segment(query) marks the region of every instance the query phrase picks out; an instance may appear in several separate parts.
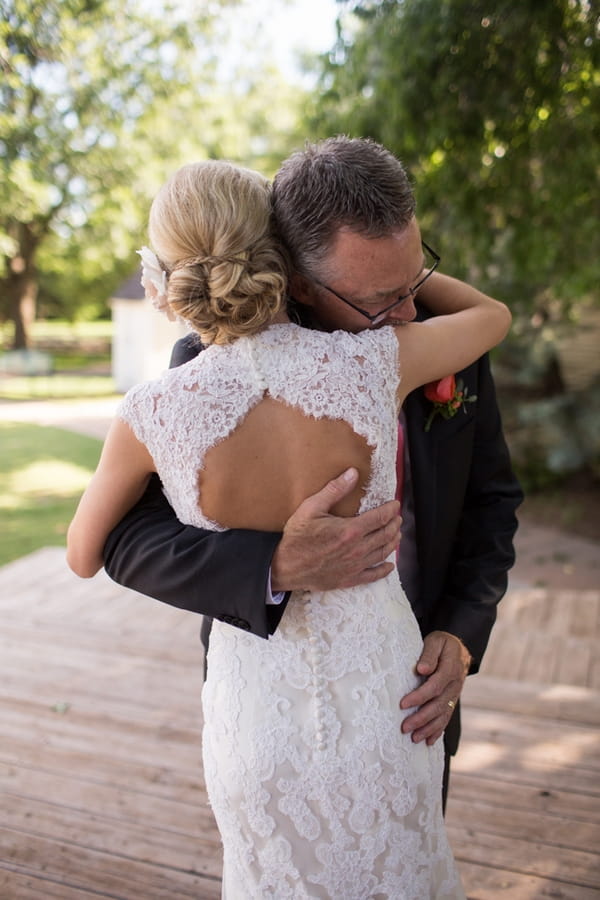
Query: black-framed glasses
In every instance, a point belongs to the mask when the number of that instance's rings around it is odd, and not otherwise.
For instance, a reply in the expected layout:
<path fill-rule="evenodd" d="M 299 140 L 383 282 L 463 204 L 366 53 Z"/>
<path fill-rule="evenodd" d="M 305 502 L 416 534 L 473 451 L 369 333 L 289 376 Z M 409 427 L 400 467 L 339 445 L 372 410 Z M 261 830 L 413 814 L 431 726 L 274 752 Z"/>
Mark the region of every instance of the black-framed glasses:
<path fill-rule="evenodd" d="M 338 299 L 365 317 L 373 325 L 377 324 L 382 321 L 390 311 L 411 297 L 414 297 L 418 291 L 439 265 L 441 258 L 436 252 L 423 241 L 421 241 L 422 247 L 426 253 L 430 256 L 432 261 L 426 273 L 415 285 L 410 288 L 408 293 L 398 298 L 392 303 L 382 310 L 373 314 L 361 308 L 345 298 L 332 288 L 313 277 L 309 276 L 315 283 L 332 294 Z"/>

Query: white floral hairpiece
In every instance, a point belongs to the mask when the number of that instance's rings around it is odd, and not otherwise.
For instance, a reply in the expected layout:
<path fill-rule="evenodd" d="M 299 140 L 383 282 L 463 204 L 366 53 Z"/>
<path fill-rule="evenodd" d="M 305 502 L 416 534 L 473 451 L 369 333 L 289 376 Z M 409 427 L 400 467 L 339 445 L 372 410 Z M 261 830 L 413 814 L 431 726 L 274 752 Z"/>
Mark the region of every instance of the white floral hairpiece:
<path fill-rule="evenodd" d="M 141 283 L 144 288 L 146 297 L 151 300 L 154 307 L 165 314 L 170 321 L 175 321 L 179 318 L 171 308 L 167 298 L 167 274 L 161 266 L 155 253 L 149 248 L 145 246 L 140 250 L 136 251 L 140 256 L 142 261 L 142 272 Z"/>

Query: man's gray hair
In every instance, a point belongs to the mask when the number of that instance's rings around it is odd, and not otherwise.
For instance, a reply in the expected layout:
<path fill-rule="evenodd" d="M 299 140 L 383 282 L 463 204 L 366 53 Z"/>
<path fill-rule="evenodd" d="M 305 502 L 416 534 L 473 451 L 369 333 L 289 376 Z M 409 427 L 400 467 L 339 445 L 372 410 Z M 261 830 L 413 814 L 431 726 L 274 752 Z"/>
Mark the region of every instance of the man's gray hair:
<path fill-rule="evenodd" d="M 415 200 L 412 188 L 402 163 L 383 146 L 369 139 L 338 136 L 307 144 L 304 150 L 295 152 L 282 165 L 274 180 L 272 197 L 275 225 L 279 236 L 289 251 L 294 268 L 305 275 L 316 271 L 326 256 L 336 232 L 343 226 L 371 238 L 382 237 L 406 228 L 415 213 Z"/>

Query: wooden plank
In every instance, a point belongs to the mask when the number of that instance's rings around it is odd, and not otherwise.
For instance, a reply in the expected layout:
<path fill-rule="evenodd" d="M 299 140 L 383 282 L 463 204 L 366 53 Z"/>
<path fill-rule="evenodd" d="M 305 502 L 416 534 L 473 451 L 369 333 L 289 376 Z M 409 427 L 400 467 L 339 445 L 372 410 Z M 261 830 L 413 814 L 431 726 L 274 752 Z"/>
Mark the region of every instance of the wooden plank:
<path fill-rule="evenodd" d="M 583 590 L 526 587 L 510 589 L 498 607 L 498 622 L 504 625 L 517 625 L 524 630 L 542 631 L 560 636 L 569 635 L 574 637 L 593 638 L 599 636 L 600 591 L 591 589 Z"/>
<path fill-rule="evenodd" d="M 573 637 L 592 638 L 597 638 L 600 633 L 600 591 L 577 591 L 575 595 L 573 602 L 574 609 L 571 624 L 571 634 Z"/>
<path fill-rule="evenodd" d="M 45 721 L 33 722 L 30 716 L 19 717 L 18 713 L 7 715 L 4 710 L 2 723 L 3 733 L 0 748 L 0 759 L 6 760 L 11 748 L 18 743 L 29 748 L 26 752 L 26 758 L 43 768 L 45 756 L 50 748 L 63 754 L 70 754 L 75 757 L 96 759 L 107 767 L 135 763 L 141 766 L 153 767 L 157 760 L 165 759 L 169 760 L 176 750 L 177 767 L 180 772 L 196 773 L 201 765 L 201 744 L 199 735 L 179 729 L 172 729 L 166 724 L 157 733 L 143 728 L 110 730 L 110 720 L 103 723 L 96 731 L 79 727 L 78 723 L 63 716 L 59 722 Z"/>
<path fill-rule="evenodd" d="M 169 898 L 195 898 L 208 895 L 205 891 L 213 889 L 218 883 L 216 879 L 190 871 L 184 871 L 148 862 L 124 858 L 117 854 L 108 854 L 65 841 L 28 833 L 26 842 L 21 834 L 0 828 L 0 851 L 13 867 L 19 867 L 21 871 L 40 872 L 47 879 L 64 882 L 72 888 L 86 889 L 98 885 L 109 896 L 126 900 L 165 900 Z"/>
<path fill-rule="evenodd" d="M 548 720 L 548 726 L 559 730 L 561 722 L 600 727 L 600 693 L 587 687 L 560 684 L 552 685 L 541 685 L 524 683 L 513 679 L 507 679 L 480 674 L 467 678 L 461 697 L 465 713 L 465 720 L 468 724 L 471 708 L 478 708 L 482 710 L 495 710 L 518 716 L 524 715 Z"/>
<path fill-rule="evenodd" d="M 40 836 L 56 839 L 59 835 L 61 844 L 69 844 L 123 859 L 146 862 L 165 868 L 172 868 L 217 878 L 221 875 L 221 843 L 213 819 L 204 816 L 204 823 L 196 821 L 190 831 L 180 827 L 165 828 L 162 824 L 151 820 L 142 798 L 136 818 L 107 815 L 101 807 L 79 808 L 63 803 L 4 795 L 2 829 L 21 836 L 23 845 Z"/>
<path fill-rule="evenodd" d="M 457 859 L 473 863 L 553 880 L 560 884 L 597 889 L 600 884 L 600 858 L 597 853 L 589 853 L 569 848 L 561 848 L 559 853 L 555 847 L 549 847 L 537 841 L 506 837 L 495 833 L 490 833 L 462 825 L 448 824 L 447 828 L 450 842 Z"/>
<path fill-rule="evenodd" d="M 549 762 L 545 760 L 524 760 L 519 756 L 514 756 L 498 747 L 494 741 L 473 741 L 463 738 L 457 756 L 453 758 L 452 767 L 453 772 L 466 774 L 471 773 L 501 781 L 506 781 L 549 791 L 555 789 L 579 793 L 590 792 L 596 799 L 598 796 L 598 775 L 588 769 L 563 766 L 560 762 Z"/>
<path fill-rule="evenodd" d="M 93 708 L 97 715 L 113 719 L 117 722 L 138 722 L 157 729 L 167 721 L 171 726 L 199 731 L 201 723 L 200 685 L 196 694 L 187 695 L 175 690 L 161 702 L 158 698 L 145 696 L 141 701 L 135 693 L 120 694 L 109 685 L 104 692 L 86 689 L 85 683 L 58 679 L 48 682 L 38 674 L 24 673 L 22 678 L 18 678 L 16 672 L 11 671 L 0 686 L 0 704 L 7 707 L 14 706 L 26 710 L 31 709 L 31 697 L 36 696 L 36 703 L 58 715 L 78 716 L 80 711 Z M 188 678 L 188 686 L 193 689 L 193 681 Z"/>
<path fill-rule="evenodd" d="M 53 803 L 80 810 L 100 810 L 103 816 L 138 822 L 144 820 L 153 823 L 159 823 L 162 828 L 180 830 L 191 833 L 204 834 L 210 825 L 216 829 L 203 784 L 199 782 L 186 791 L 184 796 L 158 794 L 145 784 L 133 783 L 125 786 L 103 781 L 101 773 L 97 773 L 94 781 L 74 771 L 48 772 L 17 765 L 8 766 L 0 765 L 0 792 L 6 799 L 6 805 L 22 803 L 27 804 L 31 801 Z"/>
<path fill-rule="evenodd" d="M 37 675 L 43 675 L 49 687 L 54 685 L 56 700 L 68 700 L 69 685 L 73 685 L 74 692 L 85 688 L 86 683 L 90 685 L 88 708 L 92 706 L 94 695 L 117 699 L 126 697 L 135 698 L 138 703 L 149 708 L 177 704 L 179 695 L 185 690 L 190 709 L 200 710 L 203 672 L 200 664 L 192 666 L 162 665 L 160 658 L 137 658 L 125 655 L 106 657 L 101 654 L 88 654 L 75 651 L 70 654 L 45 657 L 43 670 L 37 670 Z M 18 673 L 32 663 L 27 647 L 10 650 L 10 659 L 6 661 L 7 684 L 18 680 Z M 5 695 L 5 702 L 10 704 L 10 696 Z"/>
<path fill-rule="evenodd" d="M 513 756 L 516 760 L 535 768 L 536 762 L 575 769 L 589 770 L 590 775 L 600 772 L 600 735 L 596 729 L 588 726 L 550 720 L 526 715 L 516 716 L 498 711 L 470 709 L 464 719 L 464 734 L 468 742 L 482 742 L 495 746 L 499 754 Z"/>
<path fill-rule="evenodd" d="M 508 779 L 455 771 L 452 766 L 448 807 L 448 815 L 452 814 L 455 800 L 476 803 L 481 802 L 517 810 L 535 811 L 538 816 L 557 816 L 565 820 L 591 822 L 600 827 L 600 797 L 586 793 L 563 790 L 553 787 L 549 789 L 521 782 L 515 782 Z"/>
<path fill-rule="evenodd" d="M 175 669 L 165 665 L 161 676 L 160 660 L 149 662 L 130 660 L 124 657 L 116 659 L 112 671 L 107 668 L 95 675 L 68 662 L 65 666 L 61 661 L 43 666 L 45 671 L 26 674 L 19 686 L 18 665 L 11 665 L 6 674 L 6 680 L 0 690 L 3 705 L 9 707 L 21 704 L 23 710 L 29 710 L 35 705 L 42 708 L 45 703 L 52 707 L 58 702 L 68 702 L 74 708 L 76 698 L 80 699 L 79 709 L 92 710 L 96 703 L 114 707 L 136 706 L 150 715 L 157 709 L 185 709 L 186 715 L 198 721 L 201 715 L 202 671 L 200 667 L 182 667 Z M 34 693 L 24 696 L 24 689 L 30 685 Z M 45 674 L 46 684 L 40 685 L 39 678 Z M 39 700 L 32 700 L 36 695 L 36 686 L 39 686 Z M 91 686 L 86 694 L 86 683 Z"/>
<path fill-rule="evenodd" d="M 64 548 L 46 547 L 40 549 L 0 567 L 0 587 L 11 587 L 15 593 L 24 586 L 39 585 L 41 572 L 54 574 L 66 567 L 64 563 Z M 11 596 L 3 593 L 3 605 L 11 600 Z"/>
<path fill-rule="evenodd" d="M 589 679 L 590 685 L 593 689 L 600 690 L 600 659 L 592 661 L 590 669 L 590 674 Z"/>
<path fill-rule="evenodd" d="M 513 871 L 505 868 L 501 869 L 457 859 L 457 864 L 468 900 L 598 900 L 598 890 L 580 885 L 570 885 L 563 882 L 558 883 L 554 878 L 545 878 Z"/>
<path fill-rule="evenodd" d="M 542 817 L 537 811 L 507 804 L 491 803 L 482 800 L 464 799 L 455 793 L 452 804 L 448 809 L 447 823 L 458 826 L 468 821 L 470 829 L 511 838 L 537 842 L 548 848 L 581 850 L 597 857 L 600 864 L 600 824 L 574 820 L 569 816 L 554 815 L 546 811 Z M 506 801 L 512 796 L 507 792 Z"/>
<path fill-rule="evenodd" d="M 66 566 L 63 548 L 45 548 L 0 568 L 0 595 L 4 617 L 12 617 L 18 623 L 23 623 L 23 608 L 28 609 L 27 621 L 55 623 L 62 620 L 70 628 L 85 620 L 87 627 L 104 628 L 114 633 L 125 628 L 152 628 L 161 623 L 176 630 L 187 620 L 197 631 L 201 618 L 196 614 L 180 610 L 119 586 L 102 571 L 91 579 L 79 579 Z M 50 583 L 53 590 L 46 589 Z"/>
<path fill-rule="evenodd" d="M 1 635 L 3 656 L 14 652 L 18 661 L 20 648 L 25 646 L 29 653 L 43 654 L 50 659 L 77 652 L 84 663 L 88 653 L 110 657 L 125 655 L 150 661 L 155 653 L 163 661 L 176 666 L 197 667 L 203 661 L 203 650 L 200 640 L 200 617 L 183 617 L 183 624 L 187 625 L 187 630 L 183 633 L 173 630 L 180 616 L 173 617 L 171 622 L 165 621 L 164 617 L 144 611 L 144 627 L 135 627 L 90 628 L 85 620 L 73 622 L 66 627 L 59 617 L 53 617 L 50 622 L 19 622 L 14 619 L 3 618 Z"/>
<path fill-rule="evenodd" d="M 482 673 L 509 678 L 518 678 L 523 681 L 541 684 L 557 683 L 590 686 L 590 668 L 593 662 L 600 654 L 597 639 L 574 638 L 567 635 L 554 635 L 549 632 L 536 633 L 529 631 L 522 632 L 516 641 L 519 654 L 513 659 L 512 669 L 509 662 L 511 646 L 515 644 L 515 632 L 500 625 L 495 640 L 503 646 L 506 659 L 501 669 L 494 666 L 494 659 L 491 666 L 482 666 Z M 523 653 L 522 643 L 526 641 L 526 648 Z"/>
<path fill-rule="evenodd" d="M 515 619 L 515 624 L 519 625 L 521 631 L 539 630 L 544 628 L 548 618 L 548 607 L 551 602 L 551 596 L 547 590 L 540 588 L 538 589 L 534 588 L 527 591 L 524 595 L 524 600 Z"/>
<path fill-rule="evenodd" d="M 43 753 L 38 753 L 26 735 L 18 739 L 12 739 L 2 748 L 1 761 L 8 766 L 18 765 L 52 774 L 72 773 L 75 781 L 79 779 L 107 784 L 120 789 L 130 788 L 183 802 L 192 792 L 203 788 L 200 755 L 197 760 L 198 764 L 194 769 L 183 768 L 179 765 L 177 748 L 169 745 L 156 751 L 152 765 L 129 759 L 120 759 L 117 766 L 113 757 L 105 753 L 97 753 L 92 742 L 88 743 L 83 752 L 50 746 L 43 748 Z"/>
<path fill-rule="evenodd" d="M 552 683 L 556 657 L 561 653 L 561 638 L 548 632 L 537 633 L 530 630 L 527 633 L 527 651 L 524 655 L 517 676 L 520 680 L 546 684 Z"/>
<path fill-rule="evenodd" d="M 596 637 L 593 641 L 570 637 L 564 637 L 561 642 L 560 651 L 557 655 L 553 680 L 553 683 L 586 686 L 590 684 L 592 667 L 595 659 L 600 657 L 600 650 Z"/>
<path fill-rule="evenodd" d="M 516 678 L 519 672 L 526 653 L 528 652 L 528 636 L 525 632 L 512 626 L 507 627 L 498 622 L 494 628 L 480 671 L 481 674 L 502 678 Z"/>
<path fill-rule="evenodd" d="M 563 590 L 549 590 L 548 603 L 546 610 L 546 617 L 543 624 L 544 632 L 563 638 L 571 634 L 572 621 L 575 609 L 575 602 L 576 592 L 571 590 Z"/>
<path fill-rule="evenodd" d="M 498 622 L 509 625 L 513 624 L 518 618 L 523 608 L 527 603 L 532 590 L 540 590 L 535 588 L 514 588 L 509 585 L 509 589 L 504 597 L 498 607 Z"/>
<path fill-rule="evenodd" d="M 186 640 L 173 637 L 170 630 L 165 630 L 161 640 L 150 638 L 145 652 L 139 642 L 124 636 L 120 639 L 114 636 L 113 646 L 100 633 L 98 642 L 90 641 L 87 646 L 84 639 L 79 647 L 77 632 L 69 633 L 70 641 L 58 639 L 56 644 L 48 644 L 44 647 L 46 631 L 42 624 L 38 623 L 34 626 L 38 632 L 37 640 L 25 631 L 19 636 L 19 629 L 11 630 L 8 625 L 6 632 L 1 635 L 2 642 L 3 662 L 5 653 L 7 662 L 14 658 L 16 665 L 22 665 L 24 658 L 30 663 L 33 655 L 41 652 L 50 665 L 67 665 L 80 671 L 91 670 L 101 662 L 105 662 L 107 667 L 116 660 L 139 661 L 149 668 L 158 668 L 159 663 L 153 659 L 155 655 L 162 658 L 164 652 L 164 661 L 174 668 L 186 668 L 197 667 L 201 656 L 201 648 L 195 634 L 189 635 Z M 166 648 L 170 639 L 173 644 L 172 650 Z M 177 657 L 177 648 L 181 646 L 181 656 Z M 48 635 L 48 643 L 52 640 L 51 631 Z"/>
<path fill-rule="evenodd" d="M 28 873 L 9 868 L 4 863 L 4 868 L 0 869 L 0 896 L 6 900 L 97 900 L 108 895 L 94 886 L 90 886 L 89 890 L 85 888 L 72 888 L 60 881 L 53 881 L 44 877 L 42 873 Z"/>

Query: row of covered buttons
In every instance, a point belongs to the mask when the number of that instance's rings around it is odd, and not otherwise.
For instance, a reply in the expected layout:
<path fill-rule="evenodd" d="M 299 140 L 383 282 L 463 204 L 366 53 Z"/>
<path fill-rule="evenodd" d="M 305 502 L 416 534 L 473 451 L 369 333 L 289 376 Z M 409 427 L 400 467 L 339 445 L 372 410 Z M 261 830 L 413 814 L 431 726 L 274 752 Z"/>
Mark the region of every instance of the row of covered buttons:
<path fill-rule="evenodd" d="M 324 705 L 324 700 L 326 692 L 326 679 L 322 672 L 323 663 L 322 656 L 322 647 L 320 638 L 313 631 L 309 638 L 309 643 L 311 647 L 313 659 L 313 675 L 312 682 L 314 690 L 313 694 L 316 702 L 316 714 L 317 726 L 316 737 L 317 743 L 315 748 L 319 751 L 325 751 L 327 748 L 327 735 L 325 725 L 325 721 L 326 713 Z M 310 599 L 310 591 L 305 592 L 305 599 Z M 310 622 L 310 610 L 308 616 Z"/>

